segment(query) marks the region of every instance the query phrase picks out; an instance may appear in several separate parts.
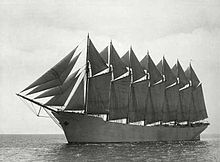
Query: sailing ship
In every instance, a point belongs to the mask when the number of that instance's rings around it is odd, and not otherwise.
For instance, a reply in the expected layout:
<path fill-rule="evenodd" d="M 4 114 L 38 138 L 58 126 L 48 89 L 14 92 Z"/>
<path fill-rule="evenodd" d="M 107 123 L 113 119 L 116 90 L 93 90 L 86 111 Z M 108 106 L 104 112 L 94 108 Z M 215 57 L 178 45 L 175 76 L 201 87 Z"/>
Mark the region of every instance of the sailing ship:
<path fill-rule="evenodd" d="M 112 142 L 132 142 L 165 141 L 194 140 L 200 139 L 200 135 L 206 128 L 210 124 L 204 120 L 208 118 L 203 94 L 202 85 L 191 65 L 184 71 L 178 60 L 176 64 L 171 68 L 164 57 L 156 66 L 148 53 L 140 62 L 137 58 L 131 46 L 125 55 L 120 58 L 112 43 L 99 53 L 88 35 L 85 47 L 81 52 L 78 46 L 54 66 L 21 92 L 16 95 L 34 104 L 40 106 L 40 110 L 44 109 L 57 124 L 62 128 L 69 143 L 89 143 Z M 80 56 L 85 61 L 79 66 L 75 66 Z M 42 99 L 46 100 L 43 104 Z"/>

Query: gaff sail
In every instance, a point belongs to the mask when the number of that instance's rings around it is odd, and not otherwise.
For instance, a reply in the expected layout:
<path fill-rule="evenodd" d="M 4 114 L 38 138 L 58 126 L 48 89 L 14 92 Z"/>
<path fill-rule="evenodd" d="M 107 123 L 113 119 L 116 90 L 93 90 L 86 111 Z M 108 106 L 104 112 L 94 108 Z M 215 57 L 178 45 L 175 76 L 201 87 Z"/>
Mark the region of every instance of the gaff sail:
<path fill-rule="evenodd" d="M 194 105 L 196 108 L 197 112 L 197 116 L 196 121 L 201 120 L 208 118 L 208 117 L 206 109 L 204 97 L 201 83 L 200 85 L 193 90 L 193 97 Z"/>
<path fill-rule="evenodd" d="M 181 108 L 182 110 L 182 121 L 189 121 L 190 119 L 190 111 L 192 104 L 192 98 L 191 87 L 186 87 L 188 88 L 185 88 L 179 91 Z"/>
<path fill-rule="evenodd" d="M 178 120 L 177 115 L 178 111 L 180 111 L 179 87 L 177 84 L 177 79 L 175 75 L 172 71 L 165 58 L 163 56 L 163 59 L 159 62 L 157 66 L 161 74 L 164 75 L 165 79 L 164 77 L 165 81 L 164 82 L 166 87 L 165 92 L 165 98 L 163 108 L 163 122 L 176 121 Z"/>
<path fill-rule="evenodd" d="M 188 121 L 189 119 L 189 113 L 190 105 L 191 99 L 190 101 L 190 96 L 188 88 L 184 89 L 186 90 L 182 89 L 182 88 L 189 84 L 189 81 L 185 75 L 185 74 L 181 65 L 177 59 L 177 63 L 173 66 L 172 71 L 175 75 L 177 78 L 177 85 L 181 90 L 178 91 L 179 95 L 179 100 L 178 100 L 180 104 L 180 109 L 177 110 L 177 121 L 180 122 Z"/>
<path fill-rule="evenodd" d="M 145 76 L 146 76 L 145 72 L 137 58 L 134 53 L 131 47 L 130 50 L 130 51 L 125 54 L 122 58 L 122 60 L 125 64 L 129 66 L 129 67 L 132 71 L 132 78 L 130 88 L 130 97 L 131 97 L 129 102 L 129 122 L 145 121 L 145 115 L 147 107 L 147 99 L 149 88 L 149 81 L 144 78 L 144 80 L 139 81 L 137 81 Z"/>
<path fill-rule="evenodd" d="M 149 81 L 147 80 L 142 80 L 144 81 L 137 82 L 132 84 L 131 87 L 131 98 L 129 106 L 129 121 L 131 122 L 144 121 L 146 118 L 145 113 L 146 115 L 148 107 L 147 103 L 147 99 L 149 94 Z"/>
<path fill-rule="evenodd" d="M 119 119 L 126 118 L 128 117 L 128 113 L 130 90 L 130 79 L 131 81 L 130 75 L 126 77 L 124 77 L 122 78 L 111 82 L 110 104 L 109 115 L 109 120 L 115 120 Z"/>
<path fill-rule="evenodd" d="M 189 112 L 190 112 L 189 117 L 189 121 L 193 122 L 196 121 L 202 120 L 208 117 L 207 115 L 204 98 L 202 90 L 202 87 L 200 82 L 194 70 L 190 64 L 188 68 L 186 69 L 185 73 L 186 77 L 190 80 L 190 84 L 191 94 L 190 92 L 191 98 L 191 106 Z"/>
<path fill-rule="evenodd" d="M 92 114 L 107 114 L 109 111 L 109 96 L 111 77 L 111 73 L 108 73 L 104 74 L 96 76 L 89 78 L 89 83 L 88 98 L 88 102 L 87 113 Z"/>
<path fill-rule="evenodd" d="M 155 115 L 154 113 L 153 117 L 154 115 L 154 122 L 162 121 L 163 119 L 163 108 L 165 97 L 164 92 L 165 94 L 165 85 L 162 81 L 161 83 L 155 85 L 151 85 L 150 88 L 151 104 L 154 110 Z"/>
<path fill-rule="evenodd" d="M 179 95 L 179 87 L 178 85 L 174 85 L 174 86 L 166 88 L 165 91 L 165 100 L 163 108 L 163 120 L 161 120 L 165 122 L 174 121 L 179 121 L 180 119 L 179 120 L 178 116 L 179 118 L 178 113 L 180 110 L 180 104 L 179 100 L 180 102 Z"/>
<path fill-rule="evenodd" d="M 147 106 L 145 118 L 145 124 L 150 124 L 155 122 L 162 121 L 163 117 L 163 106 L 165 98 L 165 85 L 163 81 L 162 83 L 162 76 L 158 70 L 156 66 L 152 60 L 149 54 L 149 52 L 141 61 L 141 65 L 146 69 L 149 74 L 149 78 L 150 84 L 148 97 L 147 102 Z"/>

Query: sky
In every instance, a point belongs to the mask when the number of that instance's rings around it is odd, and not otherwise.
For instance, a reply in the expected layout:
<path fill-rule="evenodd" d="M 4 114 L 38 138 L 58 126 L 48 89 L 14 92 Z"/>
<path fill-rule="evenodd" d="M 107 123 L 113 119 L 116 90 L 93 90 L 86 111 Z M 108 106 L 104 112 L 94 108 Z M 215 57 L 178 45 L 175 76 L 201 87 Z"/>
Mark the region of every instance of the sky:
<path fill-rule="evenodd" d="M 15 94 L 25 88 L 72 50 L 78 43 L 85 39 L 88 33 L 94 44 L 99 51 L 105 48 L 111 40 L 121 57 L 128 50 L 131 45 L 139 60 L 143 59 L 148 49 L 156 65 L 164 55 L 171 68 L 178 58 L 184 69 L 186 69 L 190 61 L 199 78 L 203 85 L 203 90 L 209 118 L 208 120 L 211 124 L 205 131 L 205 133 L 220 133 L 220 100 L 219 100 L 220 88 L 220 1 L 216 0 L 123 0 L 114 1 L 112 0 L 64 0 L 60 1 L 56 0 L 39 1 L 23 0 L 1 0 L 0 3 L 0 110 L 0 134 L 23 133 L 33 134 L 38 133 L 44 134 L 53 133 L 62 133 L 62 131 L 51 119 L 45 118 L 37 118 Z"/>

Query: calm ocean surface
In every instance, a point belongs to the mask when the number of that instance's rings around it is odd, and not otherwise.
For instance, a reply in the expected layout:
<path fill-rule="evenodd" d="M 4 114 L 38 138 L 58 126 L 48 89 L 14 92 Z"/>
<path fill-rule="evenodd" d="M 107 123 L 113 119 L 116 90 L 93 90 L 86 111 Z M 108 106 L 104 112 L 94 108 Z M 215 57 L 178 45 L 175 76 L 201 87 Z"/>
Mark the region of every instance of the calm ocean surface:
<path fill-rule="evenodd" d="M 177 142 L 167 143 L 163 142 L 145 143 L 133 143 L 111 144 L 97 144 L 71 145 L 66 142 L 64 135 L 0 135 L 0 161 L 68 161 L 200 161 L 220 161 L 220 135 L 203 135 L 201 141 L 191 142 Z"/>

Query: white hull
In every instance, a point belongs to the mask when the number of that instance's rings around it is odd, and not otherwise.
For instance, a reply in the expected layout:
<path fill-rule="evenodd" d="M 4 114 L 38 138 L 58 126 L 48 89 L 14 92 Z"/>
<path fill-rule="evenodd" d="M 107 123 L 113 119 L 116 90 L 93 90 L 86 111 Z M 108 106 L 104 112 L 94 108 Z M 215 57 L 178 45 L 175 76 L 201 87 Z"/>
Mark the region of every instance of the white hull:
<path fill-rule="evenodd" d="M 100 118 L 83 114 L 62 112 L 57 113 L 53 112 L 53 114 L 59 121 L 64 131 L 66 138 L 69 143 L 90 143 L 125 142 L 136 142 L 159 141 L 169 141 L 192 140 L 198 140 L 201 133 L 206 129 L 208 125 L 200 125 L 192 127 L 193 126 L 146 126 L 134 125 L 118 123 L 111 122 L 107 122 Z"/>

